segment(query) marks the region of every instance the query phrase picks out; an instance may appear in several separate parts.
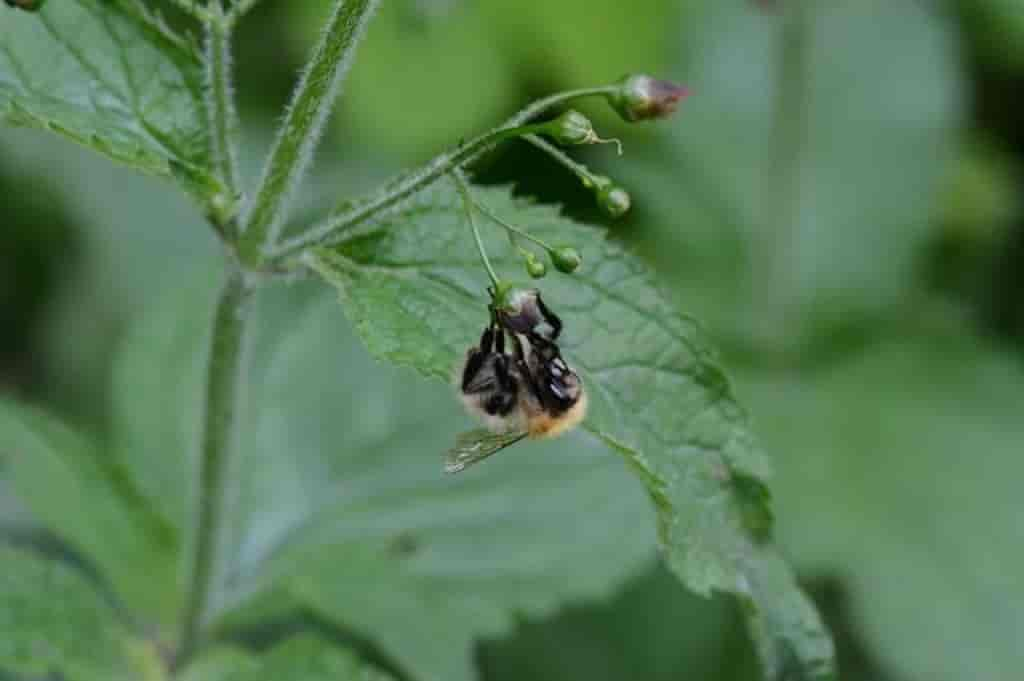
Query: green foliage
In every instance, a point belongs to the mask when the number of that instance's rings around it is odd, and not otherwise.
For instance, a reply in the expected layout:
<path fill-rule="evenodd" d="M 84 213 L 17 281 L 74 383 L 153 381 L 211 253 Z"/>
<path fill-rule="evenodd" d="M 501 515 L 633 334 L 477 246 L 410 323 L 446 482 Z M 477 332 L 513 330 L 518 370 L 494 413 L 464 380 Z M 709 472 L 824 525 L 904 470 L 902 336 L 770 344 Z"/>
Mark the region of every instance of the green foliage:
<path fill-rule="evenodd" d="M 133 638 L 110 604 L 98 595 L 93 585 L 71 567 L 13 548 L 0 548 L 0 669 L 27 677 L 40 678 L 56 674 L 68 681 L 156 681 L 162 678 L 156 652 L 151 646 Z"/>
<path fill-rule="evenodd" d="M 251 655 L 231 648 L 218 648 L 204 655 L 187 668 L 182 675 L 182 681 L 278 681 L 285 679 L 292 681 L 388 681 L 392 678 L 362 662 L 351 652 L 334 647 L 329 643 L 315 636 L 303 635 L 288 640 L 260 656 Z"/>
<path fill-rule="evenodd" d="M 643 679 L 647 681 L 678 681 L 682 679 L 753 679 L 758 677 L 757 662 L 745 645 L 741 620 L 727 598 L 703 599 L 685 590 L 674 576 L 661 566 L 653 566 L 628 582 L 611 600 L 567 607 L 556 618 L 522 622 L 515 638 L 492 642 L 484 646 L 481 657 L 486 679 L 493 681 L 620 681 L 624 679 Z"/>
<path fill-rule="evenodd" d="M 1020 513 L 1007 499 L 1015 499 L 1024 468 L 1024 421 L 1019 417 L 1024 375 L 1020 360 L 959 331 L 954 324 L 944 323 L 899 337 L 883 339 L 831 368 L 793 376 L 761 371 L 746 372 L 743 392 L 758 415 L 760 430 L 779 457 L 780 539 L 800 563 L 820 573 L 841 575 L 850 582 L 852 607 L 864 636 L 888 668 L 907 679 L 1015 679 L 1023 662 L 1018 633 L 1024 625 L 1017 595 L 1023 593 Z"/>
<path fill-rule="evenodd" d="M 40 521 L 94 563 L 110 581 L 114 590 L 130 605 L 164 623 L 169 622 L 176 606 L 175 570 L 176 538 L 167 525 L 156 516 L 118 465 L 105 456 L 94 442 L 38 410 L 16 405 L 5 400 L 0 402 L 0 454 L 5 460 L 6 473 L 14 491 Z"/>
<path fill-rule="evenodd" d="M 8 124 L 36 127 L 61 134 L 116 160 L 148 173 L 179 177 L 193 192 L 208 192 L 213 181 L 208 172 L 207 114 L 202 94 L 201 58 L 194 46 L 174 34 L 136 0 L 70 0 L 50 4 L 34 15 L 0 7 L 0 114 Z"/>
<path fill-rule="evenodd" d="M 688 24 L 679 39 L 688 52 L 670 75 L 691 85 L 696 94 L 685 103 L 685 123 L 670 124 L 652 156 L 619 175 L 649 214 L 642 249 L 670 280 L 689 311 L 735 345 L 754 345 L 759 350 L 800 350 L 838 331 L 868 324 L 897 307 L 915 287 L 920 251 L 933 232 L 932 208 L 955 138 L 959 81 L 949 22 L 919 3 L 872 1 L 853 3 L 805 3 L 804 15 L 766 14 L 746 3 L 715 3 L 702 20 Z"/>
<path fill-rule="evenodd" d="M 229 35 L 251 1 L 207 8 L 185 1 L 176 4 L 204 24 L 211 46 L 203 55 L 135 0 L 72 0 L 50 4 L 35 16 L 0 9 L 0 110 L 8 122 L 58 132 L 135 169 L 184 181 L 227 248 L 226 264 L 216 276 L 197 269 L 130 334 L 115 363 L 109 420 L 100 439 L 8 399 L 0 403 L 0 456 L 14 492 L 96 578 L 96 592 L 63 562 L 13 557 L 8 628 L 19 631 L 0 652 L 0 671 L 71 678 L 165 678 L 181 662 L 185 679 L 384 678 L 353 655 L 303 634 L 261 656 L 217 645 L 266 624 L 267 616 L 317 616 L 353 639 L 367 642 L 405 675 L 426 681 L 473 681 L 475 643 L 512 632 L 517 617 L 544 618 L 569 601 L 608 597 L 646 562 L 658 539 L 670 571 L 700 595 L 723 591 L 737 596 L 768 678 L 834 679 L 831 641 L 772 544 L 766 463 L 714 355 L 691 320 L 676 313 L 639 260 L 595 231 L 499 190 L 481 191 L 496 214 L 560 246 L 550 254 L 557 273 L 546 281 L 545 295 L 567 321 L 564 348 L 589 388 L 588 428 L 555 442 L 523 444 L 456 480 L 440 477 L 441 455 L 465 422 L 449 389 L 373 363 L 364 351 L 447 383 L 455 363 L 486 321 L 482 278 L 455 195 L 447 187 L 421 192 L 389 218 L 378 215 L 476 154 L 472 144 L 443 154 L 404 184 L 386 185 L 354 215 L 340 210 L 313 231 L 337 247 L 275 257 L 279 232 L 375 2 L 337 2 L 265 165 L 260 187 L 238 213 Z M 568 76 L 606 81 L 660 58 L 673 3 L 659 1 L 637 9 L 603 1 L 537 5 L 537 13 L 497 3 L 481 7 L 469 24 L 448 23 L 455 41 L 495 57 L 493 118 L 514 92 L 500 76 L 519 49 L 493 44 L 481 26 L 504 23 L 565 51 Z M 466 89 L 476 78 L 408 83 L 409 43 L 395 41 L 378 48 L 389 68 L 386 88 L 370 66 L 356 105 L 396 138 L 411 129 L 407 101 L 432 101 L 469 115 L 455 130 L 438 127 L 452 143 L 488 105 L 487 94 Z M 356 335 L 314 288 L 262 286 L 287 269 L 310 266 L 339 288 Z M 575 44 L 581 26 L 622 31 L 627 19 L 638 27 L 622 50 Z M 66 618 L 51 635 L 59 649 L 36 653 L 56 612 L 46 599 L 52 595 L 112 623 Z M 606 180 L 590 183 L 608 213 L 623 213 L 631 203 L 626 192 Z M 122 626 L 98 594 L 105 592 L 145 636 Z M 510 128 L 484 134 L 478 147 L 521 133 Z M 504 273 L 523 264 L 511 251 L 496 261 Z M 81 626 L 96 637 L 64 645 Z M 478 97 L 471 108 L 452 106 L 463 96 Z M 390 21 L 413 7 L 396 3 Z"/>
<path fill-rule="evenodd" d="M 268 591 L 285 590 L 332 619 L 374 640 L 421 679 L 472 679 L 471 648 L 474 638 L 508 631 L 511 612 L 549 613 L 563 599 L 605 594 L 647 557 L 653 544 L 653 524 L 639 487 L 633 486 L 621 465 L 587 437 L 535 448 L 530 458 L 510 458 L 464 480 L 441 479 L 440 457 L 450 438 L 466 422 L 449 390 L 373 364 L 347 328 L 334 302 L 306 288 L 265 291 L 256 302 L 245 384 L 244 433 L 235 453 L 228 497 L 235 499 L 219 549 L 221 557 L 213 598 L 220 618 L 238 625 L 256 622 L 241 612 Z M 127 466 L 161 506 L 171 507 L 183 484 L 199 415 L 194 407 L 202 387 L 198 371 L 205 346 L 202 333 L 191 332 L 208 320 L 212 286 L 181 291 L 158 308 L 126 344 L 118 398 L 140 439 L 151 428 L 162 435 L 127 452 Z M 578 517 L 557 512 L 567 503 L 587 514 L 593 528 L 582 536 Z M 151 396 L 155 385 L 164 385 L 164 399 Z M 148 357 L 150 367 L 131 367 Z"/>
<path fill-rule="evenodd" d="M 582 245 L 583 267 L 571 278 L 554 278 L 544 287 L 546 302 L 562 315 L 568 330 L 564 344 L 590 395 L 589 429 L 622 454 L 644 484 L 658 511 L 661 542 L 669 565 L 692 589 L 706 594 L 715 589 L 737 594 L 747 604 L 753 630 L 769 674 L 795 672 L 785 666 L 796 660 L 806 678 L 830 678 L 830 644 L 813 610 L 798 592 L 791 577 L 751 525 L 763 528 L 769 511 L 763 489 L 766 461 L 748 432 L 745 418 L 732 398 L 727 382 L 696 326 L 673 310 L 635 259 L 588 228 L 561 218 L 551 209 L 514 201 L 505 190 L 484 191 L 485 203 L 500 216 L 530 224 L 538 239 L 562 238 Z M 340 289 L 347 313 L 374 355 L 447 381 L 453 367 L 487 322 L 485 281 L 473 254 L 458 196 L 449 187 L 424 193 L 404 210 L 368 229 L 355 230 L 336 250 L 321 249 L 309 264 Z M 516 254 L 509 252 L 495 263 L 512 277 L 518 269 Z"/>

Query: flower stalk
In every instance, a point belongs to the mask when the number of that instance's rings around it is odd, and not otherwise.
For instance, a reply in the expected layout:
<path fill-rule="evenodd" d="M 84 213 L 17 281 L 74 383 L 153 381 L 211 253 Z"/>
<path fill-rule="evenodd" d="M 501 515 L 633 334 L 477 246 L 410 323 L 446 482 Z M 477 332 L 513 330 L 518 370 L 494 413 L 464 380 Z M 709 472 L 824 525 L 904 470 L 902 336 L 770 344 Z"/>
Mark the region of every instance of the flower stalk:
<path fill-rule="evenodd" d="M 217 230 L 224 239 L 233 240 L 237 226 L 234 220 L 240 185 L 236 147 L 238 122 L 231 85 L 231 26 L 222 18 L 218 3 L 213 11 L 218 13 L 217 18 L 206 24 L 205 85 L 207 91 L 211 157 L 227 196 L 219 194 L 211 198 L 208 213 Z"/>
<path fill-rule="evenodd" d="M 252 203 L 243 220 L 243 232 L 239 245 L 239 257 L 247 266 L 260 266 L 263 262 L 265 253 L 276 241 L 285 218 L 292 194 L 311 164 L 313 153 L 366 26 L 380 0 L 335 0 L 332 14 L 296 89 L 280 130 L 268 157 Z"/>
<path fill-rule="evenodd" d="M 470 165 L 500 142 L 510 138 L 543 131 L 543 124 L 538 128 L 526 128 L 527 123 L 550 109 L 582 98 L 598 96 L 608 97 L 616 91 L 615 85 L 566 91 L 533 102 L 496 128 L 437 156 L 419 169 L 400 178 L 366 200 L 333 214 L 304 233 L 282 243 L 268 255 L 272 261 L 279 262 L 305 249 L 317 246 L 328 246 L 338 243 L 346 231 L 385 212 L 410 196 L 424 189 L 456 168 Z"/>

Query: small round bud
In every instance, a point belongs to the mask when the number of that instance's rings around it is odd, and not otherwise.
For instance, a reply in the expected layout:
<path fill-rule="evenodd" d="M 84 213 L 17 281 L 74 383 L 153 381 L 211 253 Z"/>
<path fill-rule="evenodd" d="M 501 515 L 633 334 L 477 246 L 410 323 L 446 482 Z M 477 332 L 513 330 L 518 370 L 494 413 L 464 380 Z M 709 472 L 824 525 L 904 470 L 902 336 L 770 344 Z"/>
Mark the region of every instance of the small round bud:
<path fill-rule="evenodd" d="M 631 198 L 628 192 L 622 188 L 613 184 L 609 184 L 598 189 L 597 194 L 597 201 L 600 207 L 605 213 L 614 218 L 622 217 L 631 207 Z"/>
<path fill-rule="evenodd" d="M 554 141 L 563 146 L 572 146 L 595 143 L 599 140 L 591 122 L 587 117 L 575 110 L 568 110 L 548 124 L 548 133 Z"/>
<path fill-rule="evenodd" d="M 4 0 L 8 6 L 28 11 L 37 11 L 41 9 L 45 3 L 46 0 Z"/>
<path fill-rule="evenodd" d="M 568 246 L 563 246 L 549 250 L 549 255 L 555 268 L 561 272 L 570 274 L 576 271 L 582 263 L 582 258 L 577 250 Z"/>
<path fill-rule="evenodd" d="M 535 279 L 543 278 L 547 273 L 547 267 L 544 262 L 539 259 L 534 253 L 529 253 L 525 259 L 525 266 L 529 276 Z"/>
<path fill-rule="evenodd" d="M 669 116 L 676 110 L 679 101 L 690 94 L 687 88 L 668 81 L 656 79 L 643 74 L 627 76 L 620 81 L 615 92 L 608 96 L 609 103 L 623 119 L 629 122 L 662 118 Z"/>
<path fill-rule="evenodd" d="M 528 308 L 536 304 L 530 302 L 536 299 L 537 291 L 512 282 L 504 281 L 498 281 L 492 292 L 492 305 L 496 310 L 514 314 L 518 314 L 524 307 Z"/>

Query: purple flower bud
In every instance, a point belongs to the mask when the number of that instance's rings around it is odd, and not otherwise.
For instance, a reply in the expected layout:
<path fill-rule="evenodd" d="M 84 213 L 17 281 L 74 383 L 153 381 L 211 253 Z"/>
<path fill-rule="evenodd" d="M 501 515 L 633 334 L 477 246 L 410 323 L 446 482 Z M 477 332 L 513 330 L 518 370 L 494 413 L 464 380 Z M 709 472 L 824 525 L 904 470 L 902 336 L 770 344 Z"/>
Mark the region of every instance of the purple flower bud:
<path fill-rule="evenodd" d="M 608 101 L 624 120 L 631 122 L 664 118 L 672 114 L 682 99 L 690 94 L 689 89 L 668 81 L 656 79 L 646 75 L 639 74 L 625 77 L 619 84 L 617 90 L 608 96 Z"/>
<path fill-rule="evenodd" d="M 558 335 L 562 323 L 544 304 L 537 289 L 521 287 L 513 284 L 501 282 L 493 293 L 492 305 L 502 326 L 515 333 L 526 334 L 537 334 L 548 339 Z"/>

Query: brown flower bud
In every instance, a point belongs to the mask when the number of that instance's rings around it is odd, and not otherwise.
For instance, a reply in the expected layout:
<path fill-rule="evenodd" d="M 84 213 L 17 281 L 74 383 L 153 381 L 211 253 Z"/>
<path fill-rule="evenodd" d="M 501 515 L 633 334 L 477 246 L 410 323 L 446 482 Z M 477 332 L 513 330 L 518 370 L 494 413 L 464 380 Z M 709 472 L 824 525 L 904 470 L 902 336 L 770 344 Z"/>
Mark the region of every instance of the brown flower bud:
<path fill-rule="evenodd" d="M 616 91 L 608 96 L 608 101 L 624 120 L 631 122 L 663 118 L 672 114 L 682 99 L 690 94 L 689 89 L 668 81 L 656 79 L 646 75 L 639 74 L 625 77 L 620 83 Z"/>

